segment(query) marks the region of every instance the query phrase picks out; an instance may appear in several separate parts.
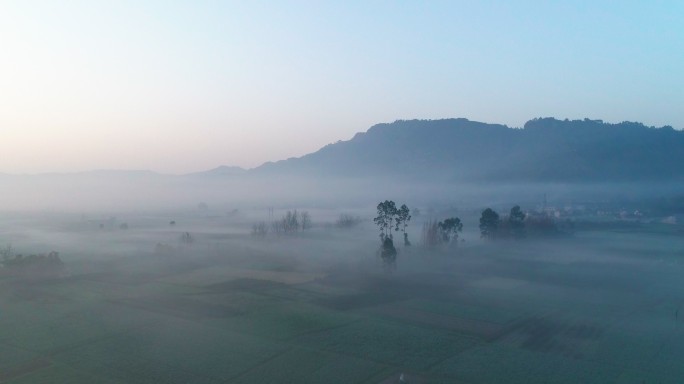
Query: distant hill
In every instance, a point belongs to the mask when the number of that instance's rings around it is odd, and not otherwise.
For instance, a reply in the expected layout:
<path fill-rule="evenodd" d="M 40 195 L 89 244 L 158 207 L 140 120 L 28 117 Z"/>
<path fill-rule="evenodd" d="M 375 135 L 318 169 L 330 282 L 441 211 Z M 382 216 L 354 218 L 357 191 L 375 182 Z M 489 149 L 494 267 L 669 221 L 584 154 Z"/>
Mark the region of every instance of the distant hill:
<path fill-rule="evenodd" d="M 527 122 L 523 128 L 510 128 L 503 125 L 482 123 L 462 119 L 396 121 L 390 124 L 377 124 L 364 133 L 358 133 L 350 140 L 328 145 L 316 152 L 300 157 L 263 165 L 250 171 L 251 174 L 294 174 L 320 176 L 362 177 L 367 176 L 414 180 L 455 181 L 516 181 L 549 182 L 639 181 L 656 180 L 665 181 L 684 180 L 684 133 L 669 126 L 657 128 L 631 122 L 611 124 L 598 120 L 559 120 L 552 118 L 535 119 Z"/>
<path fill-rule="evenodd" d="M 241 167 L 233 166 L 220 166 L 210 170 L 202 172 L 191 173 L 184 176 L 201 177 L 217 177 L 227 176 L 244 175 L 247 171 Z"/>

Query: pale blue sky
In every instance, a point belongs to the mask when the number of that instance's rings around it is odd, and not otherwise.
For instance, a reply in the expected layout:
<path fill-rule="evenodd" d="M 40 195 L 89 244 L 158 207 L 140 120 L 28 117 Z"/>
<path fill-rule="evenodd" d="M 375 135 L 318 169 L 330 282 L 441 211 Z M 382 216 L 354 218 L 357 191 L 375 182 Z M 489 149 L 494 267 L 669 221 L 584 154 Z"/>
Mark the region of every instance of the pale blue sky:
<path fill-rule="evenodd" d="M 684 126 L 684 1 L 477 1 L 398 1 L 280 2 L 172 1 L 60 1 L 4 0 L 0 2 L 0 137 L 3 148 L 0 158 L 0 172 L 25 173 L 103 169 L 149 169 L 173 174 L 201 170 L 223 164 L 251 167 L 267 161 L 302 155 L 329 143 L 346 139 L 374 124 L 399 119 L 464 117 L 474 120 L 520 126 L 528 119 L 541 116 L 640 121 L 648 125 Z"/>

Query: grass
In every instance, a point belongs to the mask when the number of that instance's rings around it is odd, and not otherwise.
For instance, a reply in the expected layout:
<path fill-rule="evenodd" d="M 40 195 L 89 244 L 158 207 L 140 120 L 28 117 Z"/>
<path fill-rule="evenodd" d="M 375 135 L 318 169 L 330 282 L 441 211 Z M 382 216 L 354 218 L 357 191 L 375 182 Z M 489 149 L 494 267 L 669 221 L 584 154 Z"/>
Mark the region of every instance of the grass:
<path fill-rule="evenodd" d="M 313 231 L 299 238 L 269 239 L 263 243 L 247 235 L 224 237 L 197 233 L 197 239 L 212 238 L 211 247 L 196 246 L 184 254 L 167 257 L 145 252 L 134 254 L 131 250 L 144 248 L 145 233 L 116 235 L 116 242 L 131 242 L 119 256 L 110 249 L 87 259 L 71 261 L 71 275 L 55 281 L 25 281 L 9 276 L 0 277 L 0 383 L 229 383 L 390 383 L 403 372 L 423 383 L 632 383 L 651 382 L 678 383 L 684 381 L 684 310 L 679 320 L 675 315 L 684 302 L 683 259 L 684 241 L 669 232 L 660 234 L 657 226 L 643 233 L 623 230 L 579 232 L 576 237 L 551 240 L 464 245 L 457 253 L 425 253 L 418 247 L 400 252 L 396 268 L 391 273 L 374 257 L 375 238 L 355 241 L 355 235 Z M 95 241 L 84 248 L 95 251 L 109 233 L 98 233 Z M 154 241 L 168 231 L 149 226 Z"/>
<path fill-rule="evenodd" d="M 317 348 L 345 355 L 367 359 L 409 369 L 423 371 L 442 360 L 478 344 L 478 340 L 462 335 L 405 324 L 373 319 L 368 319 L 352 323 L 346 326 L 302 336 L 294 340 L 295 343 L 313 348 Z"/>

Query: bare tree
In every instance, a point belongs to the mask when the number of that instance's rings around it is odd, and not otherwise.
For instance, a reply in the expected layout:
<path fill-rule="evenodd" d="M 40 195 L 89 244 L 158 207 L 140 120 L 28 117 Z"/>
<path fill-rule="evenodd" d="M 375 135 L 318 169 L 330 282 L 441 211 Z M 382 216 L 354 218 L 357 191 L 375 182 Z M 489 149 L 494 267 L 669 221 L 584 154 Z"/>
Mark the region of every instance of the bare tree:
<path fill-rule="evenodd" d="M 283 225 L 283 229 L 286 234 L 290 234 L 298 232 L 300 228 L 300 221 L 299 214 L 296 209 L 293 211 L 287 211 L 285 215 L 283 216 L 282 221 Z"/>

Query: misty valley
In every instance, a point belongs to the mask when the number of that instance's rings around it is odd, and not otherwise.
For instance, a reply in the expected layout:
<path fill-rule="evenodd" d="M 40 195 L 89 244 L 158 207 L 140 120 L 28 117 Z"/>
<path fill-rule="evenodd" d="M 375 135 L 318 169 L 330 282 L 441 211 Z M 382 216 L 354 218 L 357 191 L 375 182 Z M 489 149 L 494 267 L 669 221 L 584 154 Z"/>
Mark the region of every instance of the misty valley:
<path fill-rule="evenodd" d="M 684 384 L 684 1 L 334 1 L 0 0 L 0 384 Z"/>
<path fill-rule="evenodd" d="M 412 204 L 410 200 L 373 200 L 345 209 L 325 204 L 291 207 L 280 203 L 234 207 L 203 203 L 162 210 L 127 210 L 72 213 L 55 211 L 5 212 L 0 219 L 0 240 L 3 244 L 0 285 L 0 383 L 495 383 L 680 383 L 684 375 L 683 262 L 684 228 L 671 200 L 569 202 L 541 196 L 529 202 L 503 201 L 492 205 Z"/>
<path fill-rule="evenodd" d="M 684 198 L 682 193 L 684 133 L 669 126 L 649 127 L 639 123 L 539 118 L 516 128 L 461 119 L 403 120 L 377 126 L 309 154 L 248 169 L 226 166 L 188 174 L 165 174 L 148 171 L 105 170 L 59 174 L 0 174 L 0 382 L 7 383 L 483 383 L 681 383 L 684 378 L 684 279 Z"/>

